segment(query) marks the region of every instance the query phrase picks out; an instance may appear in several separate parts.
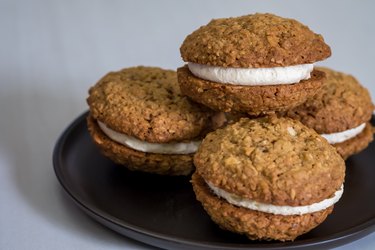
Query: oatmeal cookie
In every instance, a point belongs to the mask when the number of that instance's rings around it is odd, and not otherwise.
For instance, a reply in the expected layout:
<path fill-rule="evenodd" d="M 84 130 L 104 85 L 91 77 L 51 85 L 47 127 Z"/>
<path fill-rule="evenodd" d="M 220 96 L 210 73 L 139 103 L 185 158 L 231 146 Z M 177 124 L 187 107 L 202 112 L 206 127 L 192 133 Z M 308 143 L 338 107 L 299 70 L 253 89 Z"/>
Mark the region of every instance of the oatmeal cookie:
<path fill-rule="evenodd" d="M 177 81 L 176 71 L 166 70 L 160 68 L 139 66 L 109 73 L 100 80 L 97 84 L 90 88 L 87 100 L 90 110 L 88 125 L 91 136 L 103 153 L 115 162 L 124 165 L 130 169 L 168 175 L 187 175 L 193 170 L 192 155 L 197 149 L 201 139 L 211 129 L 213 112 L 205 107 L 193 102 L 181 94 Z"/>
<path fill-rule="evenodd" d="M 321 89 L 311 98 L 301 105 L 281 114 L 300 121 L 307 126 L 314 129 L 325 137 L 335 146 L 343 157 L 346 158 L 353 154 L 357 153 L 367 147 L 372 140 L 373 136 L 370 121 L 374 107 L 368 90 L 361 85 L 353 76 L 327 68 L 319 67 L 318 70 L 325 72 L 326 78 Z"/>
<path fill-rule="evenodd" d="M 238 17 L 215 19 L 198 29 L 186 37 L 180 48 L 181 57 L 188 65 L 178 69 L 178 79 L 182 93 L 196 101 L 218 111 L 248 113 L 252 115 L 266 114 L 289 109 L 301 104 L 309 97 L 313 96 L 321 86 L 324 74 L 313 69 L 313 63 L 323 60 L 331 55 L 330 47 L 325 43 L 322 36 L 313 32 L 306 26 L 295 20 L 281 17 L 271 14 L 257 14 Z"/>
<path fill-rule="evenodd" d="M 334 203 L 341 197 L 345 173 L 345 164 L 343 160 L 333 147 L 313 130 L 305 126 L 298 121 L 287 118 L 278 118 L 274 116 L 255 119 L 244 118 L 236 123 L 217 130 L 207 135 L 200 146 L 194 158 L 196 169 L 192 183 L 198 199 L 212 218 L 222 227 L 234 231 L 245 234 L 252 239 L 265 239 L 292 240 L 301 234 L 310 230 L 322 222 L 332 210 Z"/>

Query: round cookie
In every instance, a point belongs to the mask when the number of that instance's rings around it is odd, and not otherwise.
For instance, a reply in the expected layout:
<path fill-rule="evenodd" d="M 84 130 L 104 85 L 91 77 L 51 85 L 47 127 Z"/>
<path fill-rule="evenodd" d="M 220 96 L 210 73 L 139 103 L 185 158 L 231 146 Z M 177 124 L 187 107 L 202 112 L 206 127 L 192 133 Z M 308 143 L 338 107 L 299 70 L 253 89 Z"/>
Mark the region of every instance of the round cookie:
<path fill-rule="evenodd" d="M 208 109 L 192 102 L 186 97 L 181 94 L 177 81 L 176 72 L 153 67 L 141 67 L 127 68 L 117 72 L 110 72 L 105 76 L 94 86 L 90 88 L 87 100 L 90 110 L 88 121 L 88 128 L 95 143 L 100 147 L 104 154 L 117 163 L 126 165 L 130 169 L 162 174 L 177 175 L 185 175 L 190 173 L 193 169 L 192 157 L 200 142 L 210 126 L 212 112 Z"/>
<path fill-rule="evenodd" d="M 312 96 L 320 88 L 324 74 L 313 69 L 313 63 L 324 59 L 331 55 L 330 48 L 324 41 L 321 35 L 316 34 L 307 27 L 295 20 L 280 17 L 270 14 L 256 14 L 239 17 L 216 19 L 187 36 L 180 48 L 182 59 L 189 64 L 178 69 L 178 79 L 182 92 L 196 101 L 216 110 L 227 112 L 246 112 L 254 115 L 276 111 L 285 110 L 298 105 L 305 101 L 307 97 Z"/>
<path fill-rule="evenodd" d="M 373 134 L 371 124 L 369 123 L 374 109 L 369 92 L 352 76 L 344 73 L 338 72 L 328 68 L 318 67 L 319 70 L 325 72 L 326 76 L 323 86 L 314 97 L 308 99 L 305 103 L 286 112 L 284 115 L 300 121 L 307 126 L 314 129 L 328 139 L 333 146 L 335 146 L 344 159 L 366 148 L 373 138 Z M 344 135 L 349 131 L 354 131 L 350 135 Z M 357 128 L 355 132 L 352 128 Z"/>
<path fill-rule="evenodd" d="M 228 230 L 247 235 L 250 239 L 281 240 L 292 240 L 320 224 L 332 210 L 334 203 L 340 198 L 345 174 L 345 165 L 343 160 L 333 147 L 313 130 L 305 126 L 298 121 L 287 118 L 265 117 L 252 120 L 245 118 L 236 123 L 208 134 L 200 146 L 194 158 L 196 169 L 192 179 L 192 183 L 197 198 L 214 221 L 221 227 Z"/>

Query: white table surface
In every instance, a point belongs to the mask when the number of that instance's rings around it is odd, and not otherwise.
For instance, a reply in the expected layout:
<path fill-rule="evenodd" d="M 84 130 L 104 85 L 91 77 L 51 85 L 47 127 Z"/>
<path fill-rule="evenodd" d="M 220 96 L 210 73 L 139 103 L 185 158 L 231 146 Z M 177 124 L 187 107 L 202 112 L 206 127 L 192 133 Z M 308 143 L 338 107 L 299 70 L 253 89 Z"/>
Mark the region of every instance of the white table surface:
<path fill-rule="evenodd" d="M 150 247 L 117 234 L 96 223 L 79 210 L 63 192 L 54 174 L 52 166 L 52 151 L 56 140 L 67 125 L 87 108 L 85 101 L 88 88 L 108 71 L 135 65 L 151 65 L 174 69 L 182 64 L 178 48 L 186 35 L 212 18 L 234 16 L 256 12 L 270 12 L 300 20 L 325 37 L 332 48 L 333 56 L 321 64 L 354 74 L 375 96 L 374 73 L 375 43 L 374 14 L 375 6 L 373 1 L 200 1 L 125 1 L 121 0 L 99 1 L 68 0 L 64 1 L 28 1 L 0 0 L 0 209 L 0 249 L 149 249 Z M 366 237 L 338 248 L 342 250 L 363 249 L 375 249 L 375 232 Z"/>

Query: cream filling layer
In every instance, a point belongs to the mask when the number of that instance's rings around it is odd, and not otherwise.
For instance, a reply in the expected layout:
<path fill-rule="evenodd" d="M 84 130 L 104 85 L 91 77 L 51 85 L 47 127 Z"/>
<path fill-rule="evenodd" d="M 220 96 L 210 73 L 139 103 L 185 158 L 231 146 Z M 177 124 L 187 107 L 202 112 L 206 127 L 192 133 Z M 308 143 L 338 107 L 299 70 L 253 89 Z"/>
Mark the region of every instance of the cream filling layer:
<path fill-rule="evenodd" d="M 192 74 L 199 78 L 219 83 L 241 85 L 255 86 L 256 85 L 271 85 L 288 84 L 297 83 L 303 80 L 310 78 L 310 74 L 313 70 L 314 66 L 313 64 L 304 64 L 285 67 L 261 68 L 230 68 L 198 64 L 189 62 L 188 67 Z"/>
<path fill-rule="evenodd" d="M 242 207 L 249 209 L 263 212 L 281 215 L 300 215 L 304 214 L 317 212 L 325 209 L 331 206 L 337 202 L 341 197 L 343 193 L 343 184 L 335 193 L 333 197 L 324 200 L 320 202 L 309 205 L 303 206 L 282 206 L 263 203 L 239 197 L 215 186 L 208 182 L 206 182 L 210 188 L 216 195 L 230 203 L 237 206 Z"/>
<path fill-rule="evenodd" d="M 336 133 L 326 134 L 321 134 L 321 136 L 325 138 L 330 144 L 334 144 L 343 142 L 352 138 L 353 138 L 362 132 L 366 126 L 366 123 L 362 123 L 362 124 L 354 128 L 340 132 Z"/>
<path fill-rule="evenodd" d="M 108 137 L 117 142 L 123 145 L 138 151 L 150 153 L 169 154 L 188 154 L 195 153 L 200 145 L 201 141 L 196 141 L 176 143 L 151 143 L 139 140 L 139 139 L 120 133 L 111 129 L 105 124 L 99 121 L 98 120 L 98 124 L 101 129 Z"/>

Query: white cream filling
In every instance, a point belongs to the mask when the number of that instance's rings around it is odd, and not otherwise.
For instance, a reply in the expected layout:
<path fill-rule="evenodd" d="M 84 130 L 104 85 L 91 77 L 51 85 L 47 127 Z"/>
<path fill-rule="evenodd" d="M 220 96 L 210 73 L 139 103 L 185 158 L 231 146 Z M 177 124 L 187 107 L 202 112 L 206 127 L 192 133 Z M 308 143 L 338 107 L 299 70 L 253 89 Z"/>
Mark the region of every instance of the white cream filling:
<path fill-rule="evenodd" d="M 224 199 L 230 203 L 240 207 L 244 207 L 253 210 L 269 213 L 283 215 L 300 215 L 304 214 L 311 213 L 323 210 L 331 206 L 337 202 L 341 197 L 343 193 L 343 184 L 339 190 L 335 192 L 334 197 L 326 199 L 320 202 L 309 205 L 303 206 L 282 206 L 263 203 L 255 201 L 248 199 L 242 198 L 234 194 L 232 194 L 224 190 L 214 186 L 210 183 L 206 182 L 213 192 L 218 196 Z"/>
<path fill-rule="evenodd" d="M 302 80 L 309 79 L 314 66 L 313 64 L 304 64 L 285 67 L 261 68 L 230 68 L 198 64 L 190 62 L 189 61 L 188 66 L 192 74 L 199 78 L 219 83 L 254 86 L 252 85 L 272 85 L 299 83 Z"/>
<path fill-rule="evenodd" d="M 352 138 L 356 136 L 361 133 L 364 129 L 366 125 L 366 123 L 364 123 L 354 128 L 340 132 L 336 133 L 326 134 L 321 134 L 321 136 L 325 138 L 330 144 L 334 144 L 343 142 Z"/>
<path fill-rule="evenodd" d="M 196 141 L 176 143 L 151 143 L 142 141 L 138 139 L 118 132 L 111 129 L 107 127 L 107 125 L 99 121 L 98 120 L 98 124 L 101 129 L 108 137 L 117 142 L 128 147 L 138 151 L 150 153 L 169 154 L 186 154 L 195 153 L 200 145 L 201 141 Z"/>

